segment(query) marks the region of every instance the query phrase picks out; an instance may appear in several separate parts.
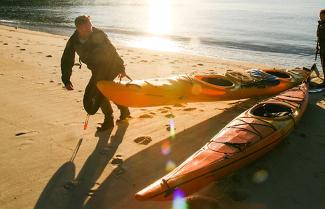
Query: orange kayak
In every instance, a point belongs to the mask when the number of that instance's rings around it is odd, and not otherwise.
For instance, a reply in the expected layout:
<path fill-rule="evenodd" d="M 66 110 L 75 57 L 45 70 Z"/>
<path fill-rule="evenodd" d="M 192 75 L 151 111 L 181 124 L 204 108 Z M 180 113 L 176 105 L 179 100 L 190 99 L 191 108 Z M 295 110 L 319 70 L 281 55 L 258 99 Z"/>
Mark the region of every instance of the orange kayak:
<path fill-rule="evenodd" d="M 141 80 L 135 80 L 131 82 L 125 82 L 119 83 L 112 81 L 98 81 L 97 86 L 104 96 L 116 103 L 124 106 L 133 107 L 143 107 L 165 105 L 170 105 L 193 102 L 202 102 L 239 99 L 267 95 L 274 95 L 297 85 L 307 78 L 311 71 L 303 67 L 284 71 L 273 69 L 267 69 L 261 70 L 253 69 L 243 73 L 228 71 L 225 75 L 213 74 L 186 76 L 187 75 L 165 78 Z"/>
<path fill-rule="evenodd" d="M 264 101 L 254 106 L 241 114 L 233 120 L 204 146 L 171 172 L 142 190 L 135 194 L 135 198 L 139 200 L 170 200 L 173 196 L 173 192 L 178 189 L 189 195 L 199 190 L 203 187 L 221 177 L 255 160 L 268 152 L 284 139 L 294 128 L 304 113 L 308 103 L 308 88 L 306 84 L 302 84 L 299 86 L 295 87 L 280 94 Z"/>

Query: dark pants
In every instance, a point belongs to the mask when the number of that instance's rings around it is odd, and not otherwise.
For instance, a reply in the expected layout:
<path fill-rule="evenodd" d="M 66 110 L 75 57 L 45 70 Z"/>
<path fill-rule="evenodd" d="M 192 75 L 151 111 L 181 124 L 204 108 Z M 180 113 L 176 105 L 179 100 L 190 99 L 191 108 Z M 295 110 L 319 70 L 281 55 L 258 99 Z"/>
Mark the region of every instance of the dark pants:
<path fill-rule="evenodd" d="M 100 103 L 100 108 L 104 114 L 106 119 L 110 118 L 113 118 L 113 111 L 110 101 L 106 98 L 104 97 L 102 100 L 101 105 Z M 123 106 L 116 104 L 116 106 L 117 106 L 121 113 L 121 114 L 125 113 L 129 111 L 128 108 L 128 107 Z"/>
<path fill-rule="evenodd" d="M 101 80 L 106 80 L 113 81 L 114 79 L 117 75 L 103 74 L 107 71 L 102 71 L 96 72 L 92 71 L 92 75 L 89 81 L 85 90 L 85 92 L 83 100 L 84 107 L 87 113 L 91 115 L 95 114 L 98 110 L 100 107 L 104 114 L 106 119 L 113 118 L 113 110 L 109 100 L 105 97 L 102 94 L 96 87 L 96 83 Z M 128 107 L 117 105 L 118 108 L 121 112 L 121 114 L 125 113 L 124 114 L 129 112 Z"/>
<path fill-rule="evenodd" d="M 322 51 L 320 54 L 321 64 L 323 72 L 324 80 L 323 82 L 325 83 L 325 49 L 323 53 Z"/>

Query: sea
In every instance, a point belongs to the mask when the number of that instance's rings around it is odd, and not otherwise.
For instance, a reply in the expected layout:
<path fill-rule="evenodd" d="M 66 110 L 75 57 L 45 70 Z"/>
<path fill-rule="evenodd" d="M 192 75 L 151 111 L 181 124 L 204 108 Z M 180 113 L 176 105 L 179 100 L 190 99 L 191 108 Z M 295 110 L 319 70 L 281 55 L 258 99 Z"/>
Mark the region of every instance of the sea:
<path fill-rule="evenodd" d="M 78 1 L 74 0 L 48 1 L 23 1 L 7 0 L 0 4 L 0 24 L 64 35 L 71 35 L 74 30 L 74 19 L 80 15 L 90 15 L 94 26 L 102 29 L 106 32 L 113 43 L 140 48 L 144 48 L 161 51 L 168 51 L 213 57 L 229 60 L 237 60 L 261 63 L 276 66 L 293 67 L 310 66 L 314 63 L 316 42 L 316 33 L 320 9 L 325 7 L 325 0 L 108 0 Z"/>

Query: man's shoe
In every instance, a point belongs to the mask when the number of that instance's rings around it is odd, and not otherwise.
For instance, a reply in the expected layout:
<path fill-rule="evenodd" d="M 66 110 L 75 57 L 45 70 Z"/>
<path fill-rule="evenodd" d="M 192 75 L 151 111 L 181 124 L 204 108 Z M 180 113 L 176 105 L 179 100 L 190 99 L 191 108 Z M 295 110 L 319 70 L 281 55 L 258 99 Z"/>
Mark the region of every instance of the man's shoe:
<path fill-rule="evenodd" d="M 103 123 L 102 123 L 100 127 L 97 127 L 97 131 L 105 131 L 109 129 L 112 129 L 114 126 L 114 122 L 113 118 L 109 117 L 111 118 L 105 118 Z"/>

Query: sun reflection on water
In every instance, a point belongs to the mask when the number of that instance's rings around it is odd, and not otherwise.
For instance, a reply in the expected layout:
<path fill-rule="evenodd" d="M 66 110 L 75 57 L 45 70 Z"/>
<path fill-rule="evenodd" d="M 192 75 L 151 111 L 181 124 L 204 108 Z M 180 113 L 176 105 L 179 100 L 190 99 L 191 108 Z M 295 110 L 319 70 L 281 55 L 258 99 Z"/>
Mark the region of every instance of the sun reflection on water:
<path fill-rule="evenodd" d="M 148 15 L 148 19 L 146 25 L 146 33 L 149 35 L 140 39 L 131 44 L 135 47 L 161 51 L 170 51 L 175 52 L 180 51 L 180 48 L 171 40 L 166 37 L 173 33 L 173 17 L 171 0 L 149 0 Z"/>

